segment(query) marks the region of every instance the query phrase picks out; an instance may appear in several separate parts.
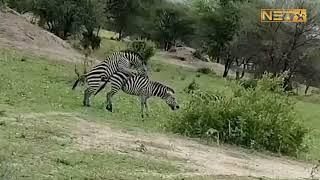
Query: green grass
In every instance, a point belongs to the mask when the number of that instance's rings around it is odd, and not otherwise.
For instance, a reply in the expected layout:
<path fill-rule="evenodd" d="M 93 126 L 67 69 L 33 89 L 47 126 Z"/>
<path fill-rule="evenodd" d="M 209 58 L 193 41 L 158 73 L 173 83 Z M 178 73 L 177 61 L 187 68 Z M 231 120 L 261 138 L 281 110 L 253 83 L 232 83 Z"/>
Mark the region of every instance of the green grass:
<path fill-rule="evenodd" d="M 100 59 L 104 59 L 107 56 L 116 51 L 123 50 L 125 50 L 127 47 L 126 43 L 122 41 L 120 41 L 114 40 L 117 38 L 117 34 L 113 32 L 104 30 L 100 30 L 100 32 L 99 34 L 101 38 L 101 47 L 97 50 L 93 52 L 93 56 Z"/>
<path fill-rule="evenodd" d="M 76 78 L 73 64 L 57 62 L 34 56 L 21 54 L 10 50 L 0 50 L 0 104 L 0 178 L 10 176 L 14 179 L 105 179 L 135 179 L 139 178 L 146 179 L 157 179 L 159 176 L 151 176 L 155 173 L 168 174 L 180 172 L 179 168 L 169 162 L 134 157 L 129 155 L 110 152 L 101 152 L 97 150 L 81 151 L 74 147 L 74 138 L 70 133 L 76 120 L 69 119 L 61 116 L 54 116 L 31 118 L 23 117 L 29 113 L 45 113 L 54 111 L 61 112 L 76 113 L 82 118 L 100 123 L 108 123 L 115 127 L 133 131 L 162 132 L 164 123 L 175 114 L 161 99 L 153 98 L 149 100 L 150 116 L 143 121 L 140 117 L 140 105 L 138 97 L 127 95 L 121 92 L 114 97 L 114 113 L 105 112 L 105 94 L 108 88 L 92 100 L 92 107 L 86 108 L 82 106 L 83 92 L 84 88 L 80 86 L 74 91 L 70 90 Z M 158 56 L 151 60 L 152 79 L 159 81 L 174 88 L 179 102 L 183 108 L 189 97 L 183 90 L 194 78 L 199 85 L 201 89 L 212 90 L 229 90 L 225 79 L 209 74 L 199 74 L 193 71 L 172 65 L 163 64 L 158 61 Z M 307 158 L 320 159 L 320 140 L 316 138 L 320 135 L 319 111 L 320 103 L 300 101 L 297 105 L 297 111 L 305 117 L 305 124 L 315 129 L 311 136 L 311 150 Z M 233 179 L 229 177 L 207 177 L 208 179 Z M 200 177 L 195 179 L 206 179 L 206 177 Z M 26 61 L 21 61 L 22 57 Z"/>
<path fill-rule="evenodd" d="M 73 136 L 69 133 L 72 129 L 72 124 L 78 123 L 68 117 L 59 116 L 29 117 L 22 115 L 19 117 L 9 114 L 5 117 L 0 118 L 3 123 L 0 127 L 0 179 L 4 178 L 15 179 L 28 179 L 32 180 L 39 179 L 102 179 L 106 178 L 111 179 L 132 179 L 143 178 L 147 174 L 157 173 L 162 174 L 177 172 L 177 168 L 169 163 L 142 158 L 133 157 L 126 154 L 118 154 L 110 152 L 101 152 L 97 150 L 84 151 L 80 151 L 74 147 Z"/>
<path fill-rule="evenodd" d="M 75 92 L 71 90 L 72 85 L 76 78 L 73 64 L 50 61 L 40 57 L 22 54 L 9 50 L 2 50 L 0 54 L 0 76 L 2 80 L 0 84 L 0 158 L 1 165 L 0 179 L 8 177 L 12 179 L 44 179 L 48 178 L 59 179 L 101 179 L 105 178 L 112 179 L 135 179 L 139 178 L 154 179 L 159 176 L 152 177 L 152 173 L 165 174 L 179 172 L 179 169 L 170 163 L 134 157 L 110 152 L 88 151 L 80 151 L 74 148 L 74 141 L 70 131 L 74 128 L 75 120 L 61 116 L 25 117 L 29 114 L 55 112 L 61 112 L 76 113 L 83 118 L 100 123 L 109 123 L 116 127 L 124 128 L 128 130 L 153 131 L 161 131 L 163 123 L 174 113 L 161 99 L 150 99 L 151 117 L 142 121 L 140 117 L 139 102 L 137 97 L 127 95 L 121 92 L 115 96 L 114 101 L 115 113 L 105 112 L 105 90 L 92 101 L 92 107 L 86 108 L 82 106 L 83 87 L 79 86 Z M 160 72 L 153 73 L 152 78 L 168 84 L 176 90 L 181 104 L 187 97 L 183 94 L 183 90 L 194 77 L 205 87 L 209 79 L 215 82 L 210 88 L 223 87 L 224 81 L 217 78 L 204 75 L 197 77 L 195 73 L 171 66 L 161 65 L 154 60 L 150 68 L 161 67 Z M 184 80 L 179 79 L 184 76 Z"/>

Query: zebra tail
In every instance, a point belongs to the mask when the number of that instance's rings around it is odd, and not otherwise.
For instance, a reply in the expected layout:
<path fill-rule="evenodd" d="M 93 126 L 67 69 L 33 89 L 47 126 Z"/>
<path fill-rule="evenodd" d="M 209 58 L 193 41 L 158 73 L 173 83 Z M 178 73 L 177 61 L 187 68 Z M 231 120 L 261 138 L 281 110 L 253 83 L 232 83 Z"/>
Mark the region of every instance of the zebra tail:
<path fill-rule="evenodd" d="M 72 88 L 73 91 L 77 86 L 80 81 L 84 81 L 85 77 L 85 75 L 82 75 L 78 77 L 78 78 L 75 82 Z"/>
<path fill-rule="evenodd" d="M 74 90 L 78 84 L 80 80 L 80 78 L 78 78 L 75 82 L 72 88 L 72 90 Z"/>
<path fill-rule="evenodd" d="M 104 89 L 108 82 L 109 81 L 104 81 L 102 85 L 100 85 L 96 92 L 94 94 L 95 97 L 102 89 Z"/>

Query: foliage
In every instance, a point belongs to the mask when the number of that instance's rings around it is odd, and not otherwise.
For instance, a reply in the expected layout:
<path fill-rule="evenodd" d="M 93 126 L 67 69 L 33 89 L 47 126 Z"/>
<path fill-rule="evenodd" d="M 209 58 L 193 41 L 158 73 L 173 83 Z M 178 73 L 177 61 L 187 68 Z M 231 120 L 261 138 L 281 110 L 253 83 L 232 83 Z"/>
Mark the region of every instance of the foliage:
<path fill-rule="evenodd" d="M 257 82 L 257 89 L 246 89 L 237 84 L 232 84 L 233 96 L 228 96 L 221 93 L 206 91 L 199 91 L 195 93 L 184 111 L 179 115 L 170 121 L 168 128 L 174 132 L 193 137 L 207 138 L 207 132 L 213 129 L 219 132 L 220 141 L 227 143 L 235 144 L 257 149 L 280 153 L 287 155 L 295 156 L 299 152 L 306 150 L 303 144 L 304 137 L 307 133 L 307 129 L 300 124 L 299 118 L 293 110 L 294 103 L 288 97 L 278 93 L 274 93 L 270 91 L 269 85 L 272 84 L 272 87 L 278 87 L 278 83 L 282 79 L 265 76 Z"/>
<path fill-rule="evenodd" d="M 137 53 L 141 55 L 144 60 L 147 61 L 153 56 L 154 56 L 156 51 L 156 47 L 155 43 L 149 40 L 143 39 L 141 40 L 137 40 L 131 41 L 128 45 L 128 49 Z"/>
<path fill-rule="evenodd" d="M 258 81 L 259 80 L 253 79 L 244 79 L 240 81 L 240 85 L 246 89 L 252 88 L 252 89 L 256 88 Z"/>
<path fill-rule="evenodd" d="M 189 11 L 187 7 L 182 4 L 178 4 L 168 2 L 156 9 L 154 15 L 154 32 L 151 36 L 160 43 L 162 48 L 168 51 L 175 43 L 178 40 L 183 40 L 187 37 L 193 33 L 193 24 L 192 17 L 189 16 Z"/>
<path fill-rule="evenodd" d="M 140 11 L 142 8 L 142 4 L 145 3 L 141 0 L 107 0 L 105 3 L 105 11 L 108 21 L 108 27 L 115 31 L 119 34 L 119 39 L 121 39 L 126 35 L 124 34 L 129 32 L 131 28 L 134 28 L 136 21 L 135 21 L 137 16 L 141 13 Z"/>
<path fill-rule="evenodd" d="M 219 1 L 219 3 L 215 3 L 211 1 L 206 2 L 198 3 L 198 7 L 196 7 L 197 13 L 199 17 L 199 21 L 198 26 L 202 28 L 197 28 L 197 33 L 201 41 L 203 41 L 205 48 L 207 52 L 210 57 L 219 57 L 222 53 L 225 47 L 233 38 L 238 29 L 239 25 L 239 13 L 237 8 L 235 4 L 230 0 L 227 4 L 223 1 Z"/>
<path fill-rule="evenodd" d="M 103 17 L 101 7 L 98 0 L 58 0 L 54 1 L 40 0 L 35 0 L 33 5 L 32 12 L 39 16 L 40 20 L 39 24 L 47 28 L 51 32 L 55 34 L 63 39 L 67 39 L 70 35 L 75 34 L 83 30 L 89 34 L 93 34 L 94 29 L 99 27 L 101 22 L 101 18 Z"/>
<path fill-rule="evenodd" d="M 193 94 L 195 91 L 200 89 L 199 84 L 194 80 L 184 89 L 184 93 L 185 92 L 189 94 Z"/>
<path fill-rule="evenodd" d="M 209 67 L 204 67 L 200 68 L 196 71 L 203 74 L 207 74 L 214 73 Z"/>
<path fill-rule="evenodd" d="M 201 51 L 197 49 L 193 54 L 194 57 L 200 59 L 204 58 L 202 56 L 202 55 Z"/>
<path fill-rule="evenodd" d="M 15 10 L 20 13 L 24 13 L 32 10 L 32 9 L 34 5 L 34 1 L 32 0 L 9 0 L 5 1 L 8 7 L 9 7 Z M 0 4 L 4 2 L 2 1 L 0 1 Z"/>

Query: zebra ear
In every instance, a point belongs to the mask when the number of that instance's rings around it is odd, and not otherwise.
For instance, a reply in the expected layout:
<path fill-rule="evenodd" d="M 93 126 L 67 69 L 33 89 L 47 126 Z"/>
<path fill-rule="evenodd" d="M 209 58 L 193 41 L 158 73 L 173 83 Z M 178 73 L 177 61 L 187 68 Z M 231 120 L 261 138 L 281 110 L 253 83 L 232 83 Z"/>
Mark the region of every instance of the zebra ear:
<path fill-rule="evenodd" d="M 169 90 L 167 90 L 167 94 L 173 95 L 175 93 L 173 91 Z"/>

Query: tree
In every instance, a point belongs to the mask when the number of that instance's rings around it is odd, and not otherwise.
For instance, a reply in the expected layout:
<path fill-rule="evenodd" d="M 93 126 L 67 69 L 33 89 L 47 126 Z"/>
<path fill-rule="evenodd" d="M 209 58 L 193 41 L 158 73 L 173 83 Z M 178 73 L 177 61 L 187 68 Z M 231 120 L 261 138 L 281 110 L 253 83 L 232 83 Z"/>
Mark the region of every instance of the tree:
<path fill-rule="evenodd" d="M 197 33 L 200 37 L 200 41 L 203 41 L 205 51 L 207 52 L 211 59 L 216 58 L 219 63 L 221 58 L 225 66 L 225 70 L 223 76 L 226 77 L 229 69 L 234 59 L 231 55 L 230 50 L 232 49 L 230 44 L 238 30 L 240 17 L 239 16 L 239 10 L 237 7 L 237 3 L 230 1 L 220 0 L 218 4 L 213 1 L 199 2 L 195 8 L 199 11 L 198 14 L 200 16 L 199 21 L 199 27 Z"/>
<path fill-rule="evenodd" d="M 118 39 L 122 39 L 124 37 L 125 33 L 129 31 L 129 29 L 136 25 L 134 20 L 137 16 L 142 8 L 142 0 L 107 0 L 105 4 L 105 12 L 108 20 L 108 24 L 112 29 L 112 30 L 116 31 L 119 35 Z"/>
<path fill-rule="evenodd" d="M 67 39 L 70 35 L 78 33 L 84 28 L 88 35 L 92 35 L 94 30 L 100 26 L 102 14 L 102 10 L 98 0 L 57 0 L 53 1 L 41 0 L 36 0 L 32 11 L 40 17 L 40 25 L 47 27 L 49 31 L 55 34 L 63 39 Z"/>
<path fill-rule="evenodd" d="M 188 15 L 188 11 L 187 7 L 182 4 L 178 4 L 170 3 L 167 2 L 167 4 L 160 7 L 156 9 L 155 14 L 155 18 L 154 23 L 155 31 L 152 38 L 159 42 L 160 42 L 161 46 L 167 51 L 171 48 L 171 46 L 175 45 L 176 40 L 185 40 L 187 36 L 191 35 L 193 33 L 192 20 Z"/>
<path fill-rule="evenodd" d="M 319 31 L 314 30 L 317 25 L 316 18 L 316 14 L 312 13 L 313 10 L 312 5 L 306 3 L 306 2 L 302 0 L 291 6 L 298 8 L 306 8 L 308 11 L 308 19 L 307 23 L 262 23 L 257 20 L 252 18 L 251 14 L 255 14 L 263 7 L 265 8 L 269 6 L 261 2 L 251 3 L 246 5 L 250 5 L 243 11 L 240 28 L 240 33 L 238 33 L 233 44 L 235 50 L 231 54 L 239 58 L 243 57 L 252 59 L 255 65 L 255 69 L 254 73 L 257 77 L 261 77 L 264 72 L 269 72 L 275 75 L 286 71 L 289 72 L 284 84 L 285 87 L 289 87 L 288 90 L 290 89 L 290 82 L 292 82 L 292 78 L 301 64 L 306 60 L 305 56 L 313 49 L 319 47 Z M 278 8 L 285 7 L 281 3 Z M 289 8 L 291 4 L 287 4 L 285 8 Z"/>
<path fill-rule="evenodd" d="M 319 49 L 318 49 L 314 51 L 316 52 L 310 53 L 310 55 L 306 57 L 304 58 L 306 58 L 300 65 L 297 69 L 296 73 L 297 75 L 295 79 L 295 80 L 306 85 L 305 94 L 307 94 L 310 86 L 319 87 L 320 87 L 320 72 Z"/>

